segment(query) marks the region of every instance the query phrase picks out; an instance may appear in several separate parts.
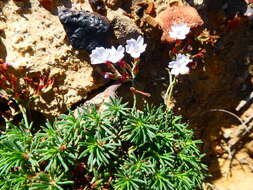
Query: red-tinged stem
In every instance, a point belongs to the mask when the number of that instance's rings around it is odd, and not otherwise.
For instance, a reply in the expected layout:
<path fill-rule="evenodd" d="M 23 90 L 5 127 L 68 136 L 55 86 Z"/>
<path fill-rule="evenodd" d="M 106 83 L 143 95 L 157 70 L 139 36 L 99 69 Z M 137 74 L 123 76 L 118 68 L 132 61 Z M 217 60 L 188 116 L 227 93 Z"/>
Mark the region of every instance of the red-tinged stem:
<path fill-rule="evenodd" d="M 130 88 L 130 89 L 133 93 L 137 93 L 147 97 L 151 97 L 151 94 L 149 93 L 144 92 L 136 89 L 133 87 Z"/>
<path fill-rule="evenodd" d="M 104 63 L 108 66 L 108 68 L 112 70 L 112 72 L 113 72 L 118 75 L 119 78 L 121 75 L 118 70 L 117 70 L 113 64 L 114 63 L 108 62 Z"/>
<path fill-rule="evenodd" d="M 123 75 L 125 74 L 129 74 L 127 75 L 131 74 L 131 68 L 129 64 L 122 60 L 119 62 L 118 63 L 119 67 L 120 67 L 124 74 Z"/>
<path fill-rule="evenodd" d="M 191 56 L 191 58 L 199 57 L 203 57 L 206 52 L 206 50 L 205 49 L 201 49 L 203 50 L 199 50 L 201 51 L 196 54 Z"/>
<path fill-rule="evenodd" d="M 139 71 L 139 67 L 140 59 L 136 58 L 138 59 L 134 59 L 133 66 L 131 70 L 131 73 L 133 80 L 135 79 Z"/>
<path fill-rule="evenodd" d="M 175 45 L 180 45 L 182 40 L 176 39 L 175 43 L 177 44 Z"/>

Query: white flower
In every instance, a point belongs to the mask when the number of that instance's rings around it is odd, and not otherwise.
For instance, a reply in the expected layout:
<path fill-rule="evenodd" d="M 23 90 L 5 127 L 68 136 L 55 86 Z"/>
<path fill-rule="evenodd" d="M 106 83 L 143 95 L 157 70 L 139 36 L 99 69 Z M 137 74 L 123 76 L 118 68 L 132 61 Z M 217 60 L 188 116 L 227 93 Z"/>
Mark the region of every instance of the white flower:
<path fill-rule="evenodd" d="M 18 69 L 23 65 L 21 63 L 17 62 L 13 62 L 11 63 L 5 63 L 8 65 L 14 68 L 14 69 Z"/>
<path fill-rule="evenodd" d="M 91 60 L 91 64 L 99 64 L 104 63 L 108 61 L 109 54 L 109 50 L 104 48 L 105 47 L 97 47 L 93 50 L 92 51 L 92 52 L 90 56 Z"/>
<path fill-rule="evenodd" d="M 189 73 L 189 67 L 188 69 L 187 64 L 191 62 L 192 61 L 189 57 L 188 55 L 181 54 L 177 54 L 176 59 L 177 60 L 169 62 L 169 66 L 167 67 L 171 68 L 171 74 L 176 75 L 176 76 L 180 74 L 185 74 Z"/>
<path fill-rule="evenodd" d="M 124 56 L 125 48 L 121 45 L 116 49 L 113 45 L 111 49 L 109 49 L 109 54 L 108 61 L 113 62 L 111 63 L 116 63 L 120 61 Z"/>
<path fill-rule="evenodd" d="M 107 73 L 105 73 L 104 76 L 105 79 L 108 79 L 109 78 L 109 74 Z"/>
<path fill-rule="evenodd" d="M 133 39 L 127 40 L 126 51 L 128 53 L 132 56 L 131 57 L 135 58 L 135 59 L 140 57 L 140 54 L 144 52 L 146 48 L 147 44 L 144 44 L 144 38 L 141 36 L 140 36 L 136 39 L 138 40 Z"/>
<path fill-rule="evenodd" d="M 249 19 L 253 19 L 253 8 L 252 8 L 249 6 L 248 5 L 246 12 L 244 13 L 244 17 L 245 16 L 249 17 Z"/>
<path fill-rule="evenodd" d="M 187 26 L 187 24 L 183 23 L 179 24 L 173 24 L 171 27 L 171 31 L 169 32 L 169 36 L 172 38 L 182 40 L 186 38 L 186 36 L 190 31 L 190 27 Z"/>

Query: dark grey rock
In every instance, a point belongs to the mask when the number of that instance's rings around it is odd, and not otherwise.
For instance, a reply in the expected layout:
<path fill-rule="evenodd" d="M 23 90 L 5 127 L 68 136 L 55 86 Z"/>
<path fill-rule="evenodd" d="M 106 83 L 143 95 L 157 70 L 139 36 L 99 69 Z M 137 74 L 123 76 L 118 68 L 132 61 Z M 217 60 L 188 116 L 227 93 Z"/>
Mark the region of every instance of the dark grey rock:
<path fill-rule="evenodd" d="M 89 52 L 96 48 L 101 46 L 105 47 L 109 47 L 108 40 L 112 34 L 110 24 L 107 18 L 101 15 L 95 13 L 91 13 L 87 11 L 78 11 L 65 8 L 59 8 L 58 12 L 58 16 L 60 20 L 60 21 L 63 25 L 70 43 L 74 48 L 88 51 Z"/>
<path fill-rule="evenodd" d="M 246 2 L 244 1 L 246 0 L 228 0 L 224 2 L 227 2 L 227 7 L 225 11 L 225 12 L 229 18 L 230 17 L 233 18 L 236 14 L 240 14 L 241 15 L 246 12 L 247 6 Z"/>

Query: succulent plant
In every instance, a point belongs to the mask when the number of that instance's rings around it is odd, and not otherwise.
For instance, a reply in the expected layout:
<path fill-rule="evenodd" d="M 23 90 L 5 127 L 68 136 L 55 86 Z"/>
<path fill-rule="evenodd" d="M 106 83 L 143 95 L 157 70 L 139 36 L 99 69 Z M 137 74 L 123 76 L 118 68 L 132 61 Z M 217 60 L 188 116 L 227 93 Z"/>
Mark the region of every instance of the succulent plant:
<path fill-rule="evenodd" d="M 32 125 L 25 125 L 21 123 L 20 126 L 9 124 L 9 128 L 0 138 L 0 189 L 11 189 L 15 190 L 30 189 L 76 189 L 81 187 L 85 189 L 105 189 L 128 190 L 148 189 L 149 190 L 194 190 L 200 186 L 205 176 L 206 167 L 201 161 L 202 155 L 196 146 L 202 141 L 192 139 L 193 135 L 192 131 L 188 129 L 186 124 L 181 122 L 181 118 L 175 115 L 171 112 L 165 110 L 163 106 L 157 108 L 147 105 L 142 112 L 133 108 L 128 108 L 127 104 L 118 99 L 111 99 L 111 103 L 106 103 L 107 108 L 102 112 L 97 111 L 96 107 L 91 106 L 80 111 L 77 117 L 70 113 L 66 115 L 62 115 L 58 120 L 52 123 L 49 122 L 39 131 L 34 134 L 31 132 Z"/>

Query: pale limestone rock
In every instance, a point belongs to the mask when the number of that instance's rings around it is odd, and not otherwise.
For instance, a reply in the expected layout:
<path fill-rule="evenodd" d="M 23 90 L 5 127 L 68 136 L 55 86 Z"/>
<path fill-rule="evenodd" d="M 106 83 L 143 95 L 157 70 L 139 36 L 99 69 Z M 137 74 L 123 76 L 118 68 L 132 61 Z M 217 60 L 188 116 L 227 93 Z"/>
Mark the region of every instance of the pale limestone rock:
<path fill-rule="evenodd" d="M 247 152 L 252 158 L 253 156 L 253 141 L 250 142 L 245 145 L 245 147 Z"/>
<path fill-rule="evenodd" d="M 105 1 L 107 6 L 113 9 L 115 9 L 119 7 L 120 7 L 121 3 L 122 5 L 122 0 L 107 0 Z"/>
<path fill-rule="evenodd" d="M 51 77 L 55 77 L 55 82 L 54 89 L 35 101 L 34 109 L 39 111 L 46 115 L 54 116 L 59 114 L 65 112 L 67 108 L 83 99 L 85 99 L 88 93 L 102 85 L 95 81 L 98 80 L 92 77 L 93 68 L 89 63 L 89 59 L 88 55 L 78 56 L 66 40 L 66 35 L 62 25 L 59 20 L 58 16 L 51 13 L 39 5 L 38 1 L 30 1 L 31 5 L 28 9 L 25 4 L 21 4 L 18 7 L 12 0 L 4 3 L 4 7 L 2 3 L 2 13 L 6 18 L 5 23 L 7 27 L 4 31 L 6 37 L 1 39 L 7 51 L 6 61 L 11 63 L 20 64 L 25 64 L 29 69 L 30 74 L 38 72 L 49 73 Z M 89 10 L 88 6 L 84 4 L 73 4 L 73 7 L 85 7 Z M 24 7 L 23 9 L 19 7 Z"/>
<path fill-rule="evenodd" d="M 4 48 L 6 48 L 6 52 L 1 52 L 1 56 L 11 63 L 26 65 L 31 74 L 39 72 L 46 73 L 55 78 L 54 88 L 49 92 L 34 102 L 33 109 L 49 116 L 55 116 L 65 112 L 67 108 L 80 101 L 86 99 L 89 93 L 102 85 L 101 78 L 97 79 L 98 73 L 95 78 L 93 68 L 89 62 L 89 55 L 84 52 L 80 53 L 72 48 L 67 39 L 66 34 L 61 23 L 57 15 L 48 11 L 39 5 L 38 1 L 30 1 L 31 5 L 29 6 L 23 2 L 16 4 L 11 0 L 6 2 L 0 2 L 0 8 L 2 8 L 2 15 L 1 26 L 3 26 L 5 37 L 0 39 Z M 124 45 L 125 41 L 142 33 L 131 18 L 124 15 L 124 11 L 120 8 L 115 11 L 108 9 L 108 19 L 113 22 L 113 30 L 116 37 L 115 41 Z M 72 1 L 72 9 L 90 11 L 92 11 L 88 1 L 82 1 L 76 0 Z"/>
<path fill-rule="evenodd" d="M 74 114 L 77 118 L 79 112 L 80 114 L 85 107 L 93 105 L 97 107 L 97 109 L 101 112 L 105 110 L 106 109 L 106 105 L 103 103 L 109 103 L 111 102 L 111 98 L 116 98 L 117 96 L 117 91 L 118 89 L 121 85 L 121 83 L 115 83 L 113 84 L 105 89 L 105 90 L 101 92 L 91 99 L 85 102 L 85 104 L 81 105 L 81 106 L 74 110 Z"/>

